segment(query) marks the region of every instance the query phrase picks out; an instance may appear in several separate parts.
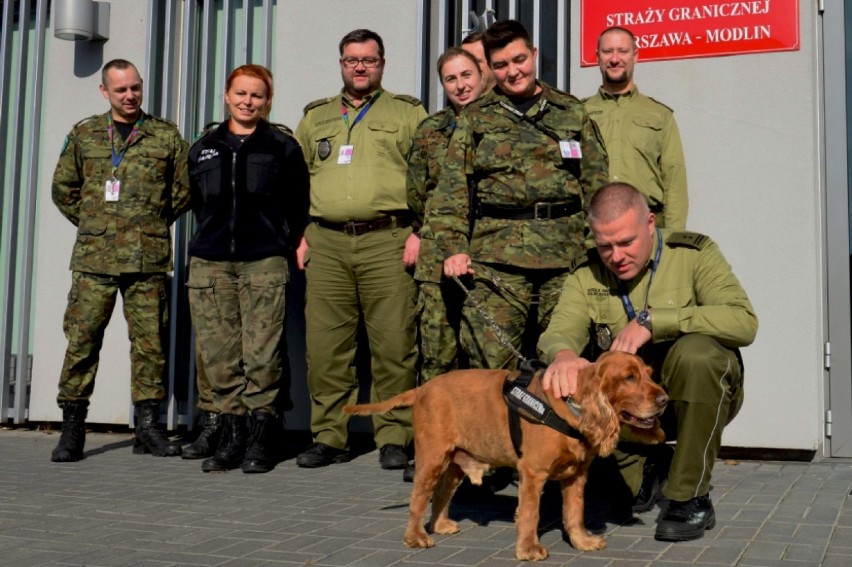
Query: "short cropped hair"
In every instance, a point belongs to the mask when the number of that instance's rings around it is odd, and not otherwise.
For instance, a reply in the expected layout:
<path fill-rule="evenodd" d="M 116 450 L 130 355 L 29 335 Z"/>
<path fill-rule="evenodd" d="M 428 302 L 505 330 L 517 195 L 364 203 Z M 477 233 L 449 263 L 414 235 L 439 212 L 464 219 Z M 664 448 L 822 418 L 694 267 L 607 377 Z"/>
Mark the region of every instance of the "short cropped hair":
<path fill-rule="evenodd" d="M 384 46 L 382 38 L 377 33 L 367 29 L 356 29 L 345 35 L 341 40 L 339 46 L 339 52 L 342 57 L 345 46 L 351 43 L 362 43 L 373 39 L 378 44 L 379 54 L 380 58 L 384 59 Z"/>
<path fill-rule="evenodd" d="M 472 32 L 463 38 L 461 45 L 467 45 L 479 42 L 483 42 L 484 47 L 484 32 L 478 31 L 474 31 L 476 32 Z"/>
<path fill-rule="evenodd" d="M 646 199 L 633 185 L 623 182 L 612 182 L 601 186 L 593 196 L 588 208 L 588 224 L 601 223 L 606 224 L 614 221 L 622 216 L 630 210 L 635 210 L 642 216 L 650 213 Z"/>
<path fill-rule="evenodd" d="M 138 70 L 134 64 L 127 60 L 123 59 L 113 59 L 104 65 L 101 72 L 101 84 L 106 87 L 107 85 L 108 72 L 112 69 L 124 70 L 129 68 L 133 68 L 139 76 Z"/>
<path fill-rule="evenodd" d="M 532 50 L 533 46 L 529 34 L 524 26 L 518 20 L 499 20 L 490 25 L 484 33 L 483 44 L 486 58 L 490 65 L 492 51 L 500 49 L 518 39 L 523 40 L 528 49 Z"/>
<path fill-rule="evenodd" d="M 623 27 L 619 26 L 611 26 L 602 31 L 599 36 L 597 46 L 597 51 L 600 52 L 600 48 L 603 36 L 607 34 L 613 32 L 618 32 L 626 34 L 631 38 L 632 45 L 635 51 L 637 47 L 637 41 L 635 35 L 629 30 Z"/>

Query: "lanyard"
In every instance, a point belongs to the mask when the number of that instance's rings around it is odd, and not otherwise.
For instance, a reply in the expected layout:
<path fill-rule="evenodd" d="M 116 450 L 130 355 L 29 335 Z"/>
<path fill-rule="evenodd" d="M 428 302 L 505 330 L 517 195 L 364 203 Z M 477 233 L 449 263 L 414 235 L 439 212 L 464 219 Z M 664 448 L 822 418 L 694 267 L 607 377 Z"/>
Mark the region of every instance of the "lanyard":
<path fill-rule="evenodd" d="M 381 93 L 380 91 L 376 96 L 371 99 L 359 112 L 350 126 L 348 109 L 345 102 L 341 101 L 341 109 L 343 120 L 348 130 L 349 134 L 363 117 L 373 104 L 380 97 Z"/>
<path fill-rule="evenodd" d="M 651 272 L 645 294 L 644 305 L 643 309 L 647 309 L 648 300 L 648 296 L 652 280 L 660 262 L 662 246 L 662 236 L 659 228 L 656 228 L 656 234 L 658 245 L 655 254 L 654 262 L 651 268 Z M 628 320 L 632 320 L 636 317 L 636 313 L 622 280 L 617 279 L 621 299 L 628 316 Z"/>
<path fill-rule="evenodd" d="M 123 148 L 120 153 L 116 153 L 114 145 L 114 127 L 111 113 L 107 113 L 107 126 L 108 136 L 110 144 L 112 164 L 112 176 L 114 177 L 121 162 L 127 150 L 132 142 L 137 137 L 144 119 L 144 117 L 141 113 L 139 118 L 134 125 L 130 134 L 126 140 Z"/>

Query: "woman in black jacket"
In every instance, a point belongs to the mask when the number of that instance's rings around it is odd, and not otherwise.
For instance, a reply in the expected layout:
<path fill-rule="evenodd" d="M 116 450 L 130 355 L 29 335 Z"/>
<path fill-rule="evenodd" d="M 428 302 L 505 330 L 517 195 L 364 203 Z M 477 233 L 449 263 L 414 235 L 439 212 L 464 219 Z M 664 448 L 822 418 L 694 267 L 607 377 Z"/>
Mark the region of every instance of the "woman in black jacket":
<path fill-rule="evenodd" d="M 234 70 L 227 79 L 224 99 L 230 118 L 216 128 L 208 128 L 190 149 L 189 162 L 193 211 L 197 227 L 190 243 L 189 303 L 203 369 L 209 380 L 223 436 L 214 455 L 201 463 L 204 472 L 241 468 L 246 473 L 268 472 L 277 464 L 277 433 L 281 424 L 276 408 L 282 373 L 282 356 L 285 310 L 285 286 L 289 279 L 287 257 L 299 241 L 308 219 L 309 175 L 300 147 L 287 128 L 273 125 L 267 121 L 274 89 L 270 72 L 260 65 L 244 65 Z"/>

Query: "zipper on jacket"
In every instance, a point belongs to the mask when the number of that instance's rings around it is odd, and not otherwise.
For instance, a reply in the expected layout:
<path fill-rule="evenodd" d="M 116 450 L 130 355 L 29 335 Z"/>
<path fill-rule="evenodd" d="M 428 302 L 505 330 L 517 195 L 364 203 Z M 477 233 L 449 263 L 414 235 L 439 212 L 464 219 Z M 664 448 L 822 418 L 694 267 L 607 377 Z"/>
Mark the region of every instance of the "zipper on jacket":
<path fill-rule="evenodd" d="M 235 227 L 237 212 L 236 180 L 237 149 L 233 149 L 232 154 L 231 181 L 233 209 L 230 221 L 231 235 L 231 253 L 235 254 L 236 250 L 235 231 Z"/>

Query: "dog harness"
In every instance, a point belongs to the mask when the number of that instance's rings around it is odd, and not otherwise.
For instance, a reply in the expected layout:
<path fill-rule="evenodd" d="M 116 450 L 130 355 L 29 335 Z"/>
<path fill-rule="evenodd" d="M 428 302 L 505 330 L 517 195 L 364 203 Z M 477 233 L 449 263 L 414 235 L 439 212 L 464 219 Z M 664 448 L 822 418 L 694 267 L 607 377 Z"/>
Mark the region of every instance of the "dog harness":
<path fill-rule="evenodd" d="M 526 360 L 520 364 L 520 373 L 514 380 L 507 378 L 504 383 L 502 393 L 509 410 L 508 415 L 509 428 L 513 446 L 518 457 L 522 457 L 522 434 L 520 424 L 521 417 L 530 422 L 547 426 L 563 434 L 583 442 L 587 440 L 582 433 L 563 419 L 543 400 L 531 393 L 528 389 L 533 377 L 546 369 L 547 365 L 538 360 Z M 579 418 L 581 410 L 577 404 L 569 398 L 566 403 L 570 411 Z"/>

